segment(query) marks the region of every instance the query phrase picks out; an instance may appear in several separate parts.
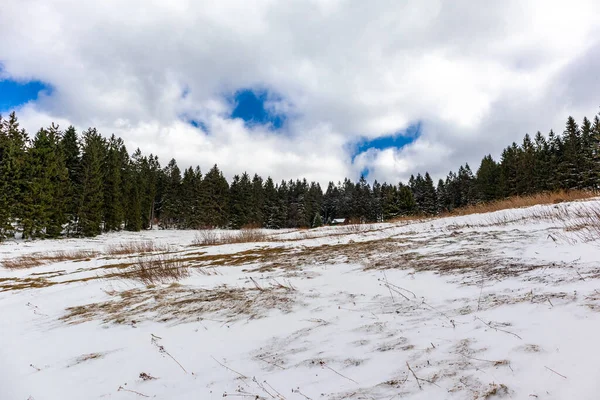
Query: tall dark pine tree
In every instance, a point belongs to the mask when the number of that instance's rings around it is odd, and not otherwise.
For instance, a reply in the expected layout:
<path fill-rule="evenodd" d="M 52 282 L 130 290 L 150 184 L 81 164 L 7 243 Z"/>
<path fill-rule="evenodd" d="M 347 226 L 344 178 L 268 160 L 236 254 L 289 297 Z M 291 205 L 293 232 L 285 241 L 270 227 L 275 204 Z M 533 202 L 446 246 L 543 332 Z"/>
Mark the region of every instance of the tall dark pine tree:
<path fill-rule="evenodd" d="M 104 173 L 103 185 L 104 199 L 104 231 L 115 231 L 120 230 L 124 220 L 123 175 L 123 163 L 127 161 L 122 159 L 122 149 L 124 146 L 122 139 L 118 138 L 113 134 L 107 143 L 107 149 L 104 161 L 103 171 Z"/>
<path fill-rule="evenodd" d="M 76 231 L 85 236 L 94 236 L 100 234 L 102 229 L 103 215 L 103 203 L 104 199 L 103 188 L 103 173 L 102 168 L 105 155 L 105 141 L 94 127 L 82 133 L 83 144 L 81 165 L 82 170 L 81 193 L 77 216 L 77 226 Z"/>
<path fill-rule="evenodd" d="M 3 190 L 0 194 L 1 199 L 0 203 L 6 206 L 0 213 L 0 239 L 14 235 L 14 223 L 23 218 L 23 211 L 24 197 L 27 183 L 25 173 L 28 155 L 27 152 L 27 147 L 29 139 L 24 129 L 19 129 L 19 123 L 15 113 L 13 111 L 7 119 L 2 120 L 1 156 L 0 163 L 0 178 L 3 182 Z"/>
<path fill-rule="evenodd" d="M 264 216 L 263 212 L 264 208 L 265 197 L 263 185 L 263 179 L 255 173 L 251 183 L 252 187 L 251 191 L 250 212 L 249 223 L 254 226 L 264 226 Z"/>
<path fill-rule="evenodd" d="M 217 166 L 216 164 L 205 176 L 202 182 L 203 208 L 203 225 L 207 227 L 226 227 L 228 223 L 229 219 L 228 211 L 229 207 L 229 184 Z"/>
<path fill-rule="evenodd" d="M 588 190 L 594 188 L 595 182 L 594 174 L 595 174 L 593 147 L 593 130 L 591 122 L 585 116 L 581 125 L 580 166 L 580 174 L 582 182 L 581 181 L 580 187 Z"/>
<path fill-rule="evenodd" d="M 552 174 L 555 174 L 551 167 L 551 157 L 549 145 L 545 137 L 538 131 L 534 139 L 535 157 L 533 171 L 534 180 L 533 184 L 535 192 L 550 190 L 552 186 Z"/>
<path fill-rule="evenodd" d="M 499 166 L 490 155 L 486 155 L 482 160 L 479 169 L 477 170 L 475 182 L 477 195 L 478 199 L 485 202 L 489 202 L 497 199 L 500 194 L 500 171 Z"/>
<path fill-rule="evenodd" d="M 279 200 L 277 190 L 271 177 L 268 177 L 264 184 L 264 188 L 263 191 L 264 195 L 264 199 L 262 213 L 264 220 L 264 227 L 271 229 L 277 229 L 282 227 L 279 224 L 278 217 L 280 213 L 279 208 Z"/>
<path fill-rule="evenodd" d="M 165 168 L 163 174 L 164 179 L 163 194 L 161 209 L 161 218 L 163 226 L 167 228 L 177 227 L 180 223 L 183 203 L 181 192 L 181 173 L 175 159 L 173 158 Z"/>
<path fill-rule="evenodd" d="M 581 188 L 583 179 L 583 172 L 581 155 L 582 151 L 581 140 L 581 132 L 573 117 L 569 117 L 567 121 L 565 130 L 563 134 L 563 149 L 561 161 L 558 167 L 559 176 L 563 189 L 568 189 Z"/>
<path fill-rule="evenodd" d="M 592 155 L 592 188 L 596 190 L 600 189 L 600 117 L 596 115 L 593 122 L 591 136 L 590 140 L 590 144 Z"/>
<path fill-rule="evenodd" d="M 60 143 L 60 149 L 63 156 L 68 175 L 68 185 L 65 191 L 66 203 L 67 235 L 71 235 L 73 229 L 77 224 L 77 215 L 81 201 L 81 197 L 82 171 L 80 145 L 76 130 L 73 126 L 69 126 L 63 133 Z"/>

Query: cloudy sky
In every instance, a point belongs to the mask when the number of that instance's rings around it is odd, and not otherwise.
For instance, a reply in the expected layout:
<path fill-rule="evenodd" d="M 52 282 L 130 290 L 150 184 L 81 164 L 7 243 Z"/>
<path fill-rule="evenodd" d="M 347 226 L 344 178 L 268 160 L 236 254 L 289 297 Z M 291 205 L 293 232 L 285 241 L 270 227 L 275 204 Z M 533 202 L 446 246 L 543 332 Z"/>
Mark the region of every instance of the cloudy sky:
<path fill-rule="evenodd" d="M 388 0 L 203 0 L 107 0 L 92 2 L 56 0 L 4 0 L 0 17 L 0 112 L 16 109 L 23 125 L 31 132 L 54 121 L 65 127 L 71 123 L 81 130 L 94 125 L 106 136 L 114 133 L 124 138 L 131 153 L 138 146 L 144 152 L 157 154 L 164 165 L 174 156 L 181 167 L 199 164 L 204 172 L 217 162 L 228 177 L 246 170 L 279 179 L 302 177 L 323 182 L 367 174 L 369 180 L 404 181 L 413 173 L 428 171 L 436 178 L 468 161 L 474 170 L 485 153 L 498 157 L 503 148 L 528 132 L 562 130 L 568 114 L 579 120 L 600 110 L 600 1 L 505 0 L 500 2 L 417 0 L 398 1 Z"/>

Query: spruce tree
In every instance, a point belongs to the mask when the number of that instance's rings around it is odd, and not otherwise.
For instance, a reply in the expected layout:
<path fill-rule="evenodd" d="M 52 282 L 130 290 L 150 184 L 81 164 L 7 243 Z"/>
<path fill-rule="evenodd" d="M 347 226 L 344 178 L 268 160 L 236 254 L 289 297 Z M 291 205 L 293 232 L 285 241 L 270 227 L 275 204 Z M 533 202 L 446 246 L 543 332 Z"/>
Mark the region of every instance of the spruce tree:
<path fill-rule="evenodd" d="M 475 183 L 478 200 L 489 202 L 495 200 L 499 197 L 500 187 L 499 188 L 500 180 L 500 170 L 498 165 L 490 155 L 486 155 L 482 160 L 479 169 L 477 170 Z"/>
<path fill-rule="evenodd" d="M 581 132 L 573 117 L 569 117 L 566 124 L 565 130 L 563 134 L 563 148 L 562 155 L 558 170 L 562 188 L 567 189 L 581 188 L 583 180 L 583 172 L 581 156 L 582 151 L 581 144 Z"/>
<path fill-rule="evenodd" d="M 82 170 L 80 146 L 77 132 L 73 126 L 69 126 L 63 134 L 60 143 L 60 149 L 63 156 L 68 175 L 68 184 L 65 190 L 66 205 L 67 235 L 71 235 L 72 231 L 77 226 L 77 215 L 81 199 Z"/>
<path fill-rule="evenodd" d="M 226 227 L 229 221 L 228 209 L 229 207 L 229 184 L 219 169 L 215 164 L 205 176 L 202 182 L 203 208 L 202 216 L 203 222 L 203 226 L 208 227 Z"/>
<path fill-rule="evenodd" d="M 27 184 L 26 169 L 28 159 L 27 148 L 29 141 L 27 134 L 24 129 L 19 129 L 19 123 L 15 113 L 16 112 L 12 112 L 7 119 L 2 120 L 3 130 L 2 128 L 3 143 L 2 158 L 0 161 L 0 178 L 4 181 L 2 197 L 2 203 L 6 204 L 6 208 L 2 212 L 4 216 L 0 219 L 0 238 L 9 237 L 13 236 L 15 231 L 14 226 L 23 219 L 24 214 L 23 206 L 26 200 L 24 197 Z"/>
<path fill-rule="evenodd" d="M 78 208 L 77 219 L 77 226 L 76 231 L 85 236 L 95 236 L 101 233 L 103 218 L 103 203 L 104 199 L 103 186 L 103 173 L 102 169 L 105 151 L 105 141 L 95 128 L 90 128 L 82 133 L 82 138 L 83 142 L 81 166 L 82 166 L 82 175 L 80 203 Z"/>
<path fill-rule="evenodd" d="M 124 220 L 123 175 L 123 161 L 121 155 L 121 150 L 124 145 L 122 139 L 118 138 L 113 134 L 107 142 L 107 149 L 103 165 L 104 177 L 103 181 L 104 203 L 104 231 L 116 231 L 120 230 Z"/>

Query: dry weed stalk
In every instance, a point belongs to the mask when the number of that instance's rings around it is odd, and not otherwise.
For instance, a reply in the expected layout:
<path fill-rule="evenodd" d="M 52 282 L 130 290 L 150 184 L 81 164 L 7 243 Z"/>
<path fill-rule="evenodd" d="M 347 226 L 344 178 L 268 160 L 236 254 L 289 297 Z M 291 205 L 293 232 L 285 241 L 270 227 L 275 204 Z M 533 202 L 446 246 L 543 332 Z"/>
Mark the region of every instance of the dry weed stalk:
<path fill-rule="evenodd" d="M 48 264 L 66 261 L 87 260 L 97 256 L 99 254 L 90 250 L 75 250 L 73 251 L 60 251 L 45 253 L 37 253 L 4 260 L 2 262 L 2 267 L 9 269 L 26 269 Z"/>
<path fill-rule="evenodd" d="M 172 360 L 176 362 L 181 369 L 187 374 L 187 372 L 185 368 L 167 351 L 166 350 L 163 346 L 158 343 L 158 340 L 163 339 L 153 334 L 151 334 L 151 343 L 155 346 L 156 346 L 158 350 L 161 354 L 169 356 Z"/>
<path fill-rule="evenodd" d="M 546 366 L 545 367 L 545 368 L 559 376 L 565 379 L 567 379 L 567 377 L 550 368 Z"/>
<path fill-rule="evenodd" d="M 149 398 L 150 396 L 144 394 L 133 390 L 127 389 L 120 385 L 117 391 L 124 391 L 136 394 L 136 395 L 144 397 Z"/>
<path fill-rule="evenodd" d="M 488 323 L 484 321 L 480 318 L 478 317 L 476 317 L 474 318 L 480 321 L 490 328 L 495 330 L 498 331 L 506 333 L 516 337 L 521 340 L 522 340 L 522 337 L 514 333 L 494 326 L 490 323 Z"/>
<path fill-rule="evenodd" d="M 406 364 L 409 370 L 412 374 L 415 379 L 420 390 L 422 390 L 423 389 L 421 384 L 420 381 L 426 382 L 434 385 L 439 387 L 439 385 L 438 385 L 434 382 L 433 381 L 418 377 L 410 366 L 408 362 L 406 362 Z"/>

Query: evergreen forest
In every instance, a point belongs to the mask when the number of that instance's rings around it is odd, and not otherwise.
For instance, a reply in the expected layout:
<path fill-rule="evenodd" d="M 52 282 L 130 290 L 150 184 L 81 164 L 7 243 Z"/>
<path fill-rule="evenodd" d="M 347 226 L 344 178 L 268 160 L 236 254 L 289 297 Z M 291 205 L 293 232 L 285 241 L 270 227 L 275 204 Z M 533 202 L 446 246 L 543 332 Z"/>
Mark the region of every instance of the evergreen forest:
<path fill-rule="evenodd" d="M 413 176 L 405 183 L 368 183 L 363 176 L 357 183 L 347 178 L 342 182 L 330 182 L 325 190 L 317 183 L 301 179 L 278 182 L 245 172 L 228 181 L 216 165 L 204 172 L 198 167 L 181 170 L 173 158 L 163 167 L 155 154 L 145 155 L 138 149 L 130 154 L 121 138 L 104 136 L 93 127 L 79 133 L 71 126 L 64 130 L 53 124 L 31 136 L 23 130 L 14 111 L 5 119 L 0 116 L 0 240 L 15 237 L 18 233 L 24 238 L 53 238 L 63 236 L 94 236 L 104 232 L 124 230 L 137 231 L 154 227 L 184 229 L 262 227 L 274 229 L 283 228 L 317 227 L 340 218 L 358 222 L 378 222 L 411 215 L 431 216 L 457 208 L 519 195 L 529 195 L 547 191 L 600 188 L 600 119 L 596 115 L 592 122 L 586 118 L 579 124 L 569 116 L 562 133 L 549 132 L 547 136 L 539 132 L 533 137 L 526 133 L 521 144 L 513 143 L 504 149 L 499 160 L 484 155 L 475 173 L 467 163 L 435 183 L 427 172 Z"/>

